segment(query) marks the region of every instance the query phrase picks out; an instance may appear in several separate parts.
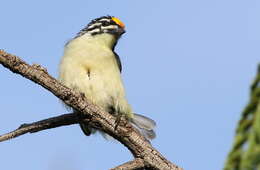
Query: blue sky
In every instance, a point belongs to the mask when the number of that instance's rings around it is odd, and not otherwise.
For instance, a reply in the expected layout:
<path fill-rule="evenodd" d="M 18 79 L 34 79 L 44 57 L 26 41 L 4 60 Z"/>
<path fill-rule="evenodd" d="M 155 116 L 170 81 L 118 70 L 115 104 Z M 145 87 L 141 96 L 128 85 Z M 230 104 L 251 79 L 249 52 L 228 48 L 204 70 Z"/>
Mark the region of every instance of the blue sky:
<path fill-rule="evenodd" d="M 221 0 L 151 1 L 145 0 L 141 1 L 133 0 L 124 2 L 115 0 L 105 1 L 90 1 L 84 0 L 66 1 L 54 1 L 48 0 L 42 1 L 25 0 L 21 1 L 1 1 L 0 18 L 1 22 L 0 37 L 0 48 L 19 56 L 29 63 L 37 63 L 47 68 L 50 74 L 57 77 L 58 64 L 63 52 L 63 45 L 92 19 L 108 14 L 119 17 L 126 25 L 126 33 L 115 48 L 121 58 L 123 65 L 123 77 L 129 101 L 136 112 L 143 114 L 152 118 L 157 121 L 157 138 L 151 143 L 169 160 L 188 170 L 218 170 L 222 168 L 227 154 L 231 146 L 237 121 L 239 120 L 241 111 L 248 101 L 249 86 L 255 74 L 256 68 L 260 58 L 260 2 L 251 0 L 247 1 L 237 0 Z M 52 170 L 60 169 L 67 170 L 108 169 L 132 159 L 130 152 L 116 141 L 107 141 L 97 134 L 90 137 L 85 137 L 77 125 L 73 125 L 26 135 L 0 144 L 1 169 Z M 1 94 L 0 101 L 1 105 L 0 134 L 13 130 L 23 123 L 27 123 L 68 112 L 62 106 L 57 98 L 41 87 L 15 74 L 0 66 Z"/>

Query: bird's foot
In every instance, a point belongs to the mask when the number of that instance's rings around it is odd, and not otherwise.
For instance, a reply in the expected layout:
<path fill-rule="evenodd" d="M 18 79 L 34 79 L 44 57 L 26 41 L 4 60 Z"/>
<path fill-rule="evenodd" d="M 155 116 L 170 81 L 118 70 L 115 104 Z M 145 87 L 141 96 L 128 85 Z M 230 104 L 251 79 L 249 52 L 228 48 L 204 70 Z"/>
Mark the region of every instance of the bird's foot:
<path fill-rule="evenodd" d="M 116 131 L 121 122 L 126 121 L 127 120 L 126 115 L 122 114 L 118 114 L 117 116 L 116 114 L 115 128 Z"/>

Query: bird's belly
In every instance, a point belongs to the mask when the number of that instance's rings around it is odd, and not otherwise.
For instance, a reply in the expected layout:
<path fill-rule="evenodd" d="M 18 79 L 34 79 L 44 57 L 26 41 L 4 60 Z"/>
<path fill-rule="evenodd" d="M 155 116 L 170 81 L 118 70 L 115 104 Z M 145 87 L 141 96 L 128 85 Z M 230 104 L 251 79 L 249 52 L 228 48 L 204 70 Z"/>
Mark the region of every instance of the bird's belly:
<path fill-rule="evenodd" d="M 121 77 L 112 71 L 107 69 L 107 70 L 92 69 L 90 68 L 87 72 L 87 74 L 84 79 L 85 80 L 82 88 L 85 88 L 81 90 L 83 90 L 87 98 L 88 98 L 94 103 L 104 108 L 106 108 L 113 104 L 117 99 L 124 98 L 125 93 L 123 87 L 121 79 Z"/>
<path fill-rule="evenodd" d="M 104 67 L 96 67 L 92 65 L 89 68 L 86 64 L 84 67 L 70 69 L 70 71 L 67 70 L 62 77 L 62 81 L 69 87 L 79 91 L 79 92 L 84 93 L 85 97 L 95 104 L 101 107 L 107 111 L 111 113 L 111 107 L 116 112 L 124 114 L 127 114 L 131 116 L 132 112 L 131 108 L 126 99 L 122 80 L 121 79 L 120 73 L 117 69 L 119 68 L 108 67 L 102 68 Z"/>

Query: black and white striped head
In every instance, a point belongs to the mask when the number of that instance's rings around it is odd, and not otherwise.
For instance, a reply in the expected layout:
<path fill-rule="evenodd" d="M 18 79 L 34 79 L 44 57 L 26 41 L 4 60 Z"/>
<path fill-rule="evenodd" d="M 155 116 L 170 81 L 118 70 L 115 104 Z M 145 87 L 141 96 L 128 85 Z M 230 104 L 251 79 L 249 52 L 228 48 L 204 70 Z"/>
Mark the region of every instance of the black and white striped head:
<path fill-rule="evenodd" d="M 118 38 L 124 33 L 125 33 L 125 27 L 123 23 L 118 18 L 111 16 L 102 16 L 102 17 L 92 20 L 88 25 L 77 34 L 75 38 L 79 37 L 87 33 L 88 33 L 94 36 L 99 34 L 106 33 L 114 35 Z"/>

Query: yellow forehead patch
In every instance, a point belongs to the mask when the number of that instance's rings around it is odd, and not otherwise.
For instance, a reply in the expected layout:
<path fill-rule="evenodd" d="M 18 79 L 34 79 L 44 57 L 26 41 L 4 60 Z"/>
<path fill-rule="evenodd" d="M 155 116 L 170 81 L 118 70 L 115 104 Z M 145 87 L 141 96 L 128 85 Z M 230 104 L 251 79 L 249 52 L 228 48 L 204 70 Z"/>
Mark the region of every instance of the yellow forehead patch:
<path fill-rule="evenodd" d="M 125 26 L 123 22 L 119 19 L 115 17 L 112 17 L 112 20 L 121 27 L 124 28 L 125 28 Z"/>

